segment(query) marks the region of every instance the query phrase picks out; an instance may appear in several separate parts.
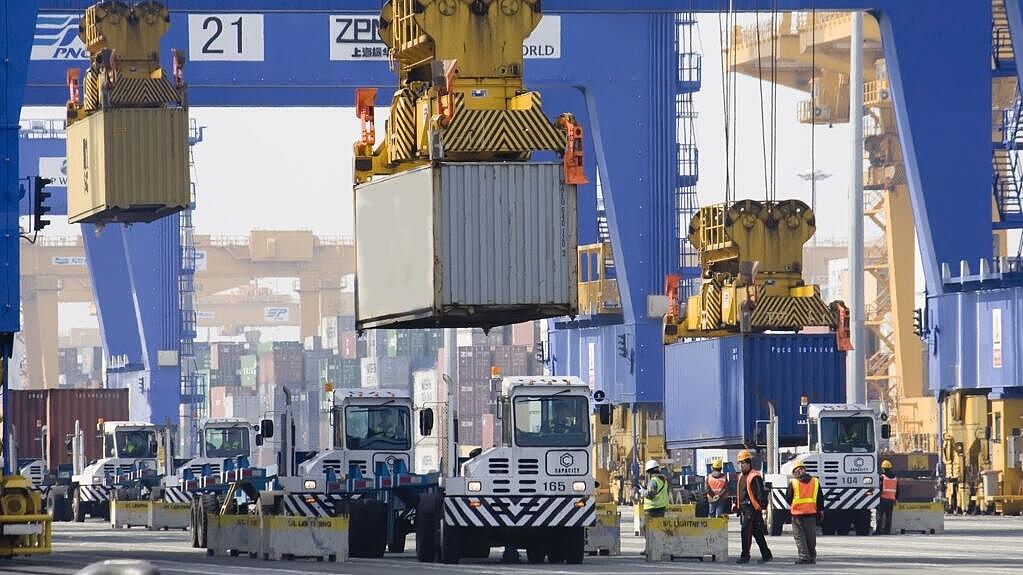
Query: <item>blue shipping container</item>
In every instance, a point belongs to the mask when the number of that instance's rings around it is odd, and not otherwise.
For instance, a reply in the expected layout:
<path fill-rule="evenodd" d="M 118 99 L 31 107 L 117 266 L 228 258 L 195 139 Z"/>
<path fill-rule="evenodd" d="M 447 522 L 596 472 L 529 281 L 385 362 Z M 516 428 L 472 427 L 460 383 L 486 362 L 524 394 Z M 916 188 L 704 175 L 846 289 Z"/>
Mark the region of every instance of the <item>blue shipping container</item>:
<path fill-rule="evenodd" d="M 671 345 L 665 348 L 665 421 L 667 446 L 672 449 L 689 448 L 733 448 L 756 445 L 756 422 L 769 417 L 768 402 L 773 402 L 779 421 L 779 441 L 782 446 L 800 445 L 806 442 L 806 430 L 799 413 L 800 397 L 806 395 L 811 403 L 844 403 L 846 378 L 845 363 L 846 353 L 838 350 L 833 334 L 753 334 L 732 336 Z"/>

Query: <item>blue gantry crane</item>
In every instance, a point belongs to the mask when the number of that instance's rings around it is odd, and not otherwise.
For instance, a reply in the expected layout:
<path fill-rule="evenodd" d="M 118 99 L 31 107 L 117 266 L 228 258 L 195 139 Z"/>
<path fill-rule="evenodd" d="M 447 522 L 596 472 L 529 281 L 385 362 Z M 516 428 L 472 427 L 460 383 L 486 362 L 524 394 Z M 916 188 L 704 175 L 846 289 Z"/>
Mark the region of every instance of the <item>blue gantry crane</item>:
<path fill-rule="evenodd" d="M 526 84 L 543 89 L 546 107 L 574 112 L 587 133 L 587 172 L 598 174 L 620 301 L 620 317 L 608 319 L 581 316 L 554 334 L 554 369 L 588 377 L 615 402 L 660 402 L 664 385 L 660 320 L 647 313 L 648 296 L 661 294 L 665 274 L 691 274 L 679 237 L 680 216 L 693 207 L 696 148 L 676 133 L 696 85 L 679 71 L 699 69 L 682 61 L 688 49 L 675 45 L 687 25 L 677 14 L 765 9 L 757 0 L 645 0 L 621 1 L 552 0 L 544 3 L 545 14 L 558 19 L 526 65 Z M 931 304 L 932 388 L 980 385 L 982 374 L 955 358 L 990 335 L 956 328 L 993 284 L 978 262 L 991 259 L 991 7 L 983 3 L 949 0 L 779 0 L 771 6 L 779 10 L 869 10 L 880 22 Z M 354 22 L 373 18 L 379 7 L 376 1 L 309 0 L 300 9 L 272 0 L 183 0 L 172 5 L 171 26 L 162 48 L 193 47 L 185 65 L 192 106 L 352 105 L 353 87 L 391 87 L 392 81 L 379 41 Z M 86 228 L 90 266 L 98 295 L 111 311 L 102 317 L 112 379 L 143 388 L 156 418 L 177 414 L 181 382 L 178 367 L 160 366 L 159 351 L 179 348 L 181 229 L 177 218 L 126 228 L 110 226 L 98 236 Z M 84 66 L 80 49 L 66 33 L 70 16 L 81 12 L 88 3 L 75 0 L 3 3 L 0 81 L 6 88 L 1 116 L 3 158 L 17 158 L 17 129 L 21 105 L 63 105 L 67 99 L 64 81 L 68 66 Z M 16 161 L 0 166 L 2 178 L 0 253 L 5 263 L 0 292 L 0 352 L 9 357 L 12 334 L 19 329 Z M 580 243 L 598 242 L 598 213 L 595 187 L 580 188 Z M 1020 382 L 1020 342 L 1002 343 L 1002 382 Z M 1018 310 L 1023 288 L 1011 287 L 1011 272 L 1000 267 L 1001 300 Z M 1023 34 L 1020 0 L 1006 0 L 1012 34 Z M 1019 312 L 1000 314 L 1002 334 L 1019 332 Z M 950 286 L 943 264 L 960 271 L 962 261 L 970 262 L 966 279 Z M 113 318 L 138 317 L 137 325 L 107 329 Z M 216 27 L 201 23 L 216 20 L 222 25 L 217 39 L 210 36 Z M 266 210 L 281 199 L 267 197 Z M 599 349 L 599 361 L 584 356 Z M 937 232 L 954 225 L 956 234 Z M 229 14 L 238 26 L 224 25 Z"/>

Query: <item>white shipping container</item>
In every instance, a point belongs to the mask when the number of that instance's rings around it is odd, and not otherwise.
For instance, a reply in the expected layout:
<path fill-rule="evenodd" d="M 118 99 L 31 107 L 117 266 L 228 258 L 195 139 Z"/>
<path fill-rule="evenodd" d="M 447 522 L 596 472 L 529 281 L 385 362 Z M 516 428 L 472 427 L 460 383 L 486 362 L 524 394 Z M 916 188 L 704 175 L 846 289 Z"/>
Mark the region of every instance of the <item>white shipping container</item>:
<path fill-rule="evenodd" d="M 360 365 L 361 369 L 361 387 L 368 388 L 397 388 L 408 389 L 411 377 L 411 360 L 407 357 L 369 357 L 361 359 Z"/>
<path fill-rule="evenodd" d="M 442 163 L 379 178 L 355 188 L 357 326 L 361 328 L 386 327 L 491 326 L 542 318 L 577 314 L 577 187 L 564 183 L 561 163 Z"/>
<path fill-rule="evenodd" d="M 414 372 L 413 376 L 414 384 L 414 404 L 418 407 L 437 407 L 433 404 L 447 402 L 447 397 L 446 385 L 442 378 L 438 377 L 437 372 L 433 370 L 419 370 Z"/>

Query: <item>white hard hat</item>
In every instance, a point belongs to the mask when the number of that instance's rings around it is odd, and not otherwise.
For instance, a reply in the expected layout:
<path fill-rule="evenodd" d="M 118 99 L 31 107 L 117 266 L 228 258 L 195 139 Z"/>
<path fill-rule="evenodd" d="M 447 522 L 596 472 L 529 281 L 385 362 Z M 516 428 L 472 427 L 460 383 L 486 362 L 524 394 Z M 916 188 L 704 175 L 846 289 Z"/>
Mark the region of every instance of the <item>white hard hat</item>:
<path fill-rule="evenodd" d="M 651 459 L 646 462 L 644 469 L 647 472 L 654 470 L 658 470 L 660 468 L 660 464 L 655 460 Z"/>

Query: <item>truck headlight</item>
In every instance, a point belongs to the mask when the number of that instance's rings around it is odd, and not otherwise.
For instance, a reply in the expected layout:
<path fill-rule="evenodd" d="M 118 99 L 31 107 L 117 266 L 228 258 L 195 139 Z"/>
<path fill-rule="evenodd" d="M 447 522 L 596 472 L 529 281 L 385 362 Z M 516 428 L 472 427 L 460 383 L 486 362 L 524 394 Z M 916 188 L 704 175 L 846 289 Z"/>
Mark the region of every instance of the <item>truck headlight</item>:
<path fill-rule="evenodd" d="M 92 483 L 95 484 L 99 484 L 103 483 L 103 478 L 102 478 L 98 476 L 94 476 L 92 479 Z"/>
<path fill-rule="evenodd" d="M 303 485 L 304 489 L 311 490 L 315 490 L 317 487 L 317 482 L 314 480 L 305 480 Z"/>
<path fill-rule="evenodd" d="M 482 485 L 480 481 L 469 481 L 467 484 L 467 490 L 470 492 L 480 492 L 482 489 Z"/>
<path fill-rule="evenodd" d="M 863 479 L 863 483 L 867 485 L 871 485 L 873 482 L 873 478 L 871 477 L 864 477 Z"/>
<path fill-rule="evenodd" d="M 585 491 L 587 486 L 585 481 L 575 481 L 572 485 L 572 489 L 576 492 L 580 492 Z"/>

